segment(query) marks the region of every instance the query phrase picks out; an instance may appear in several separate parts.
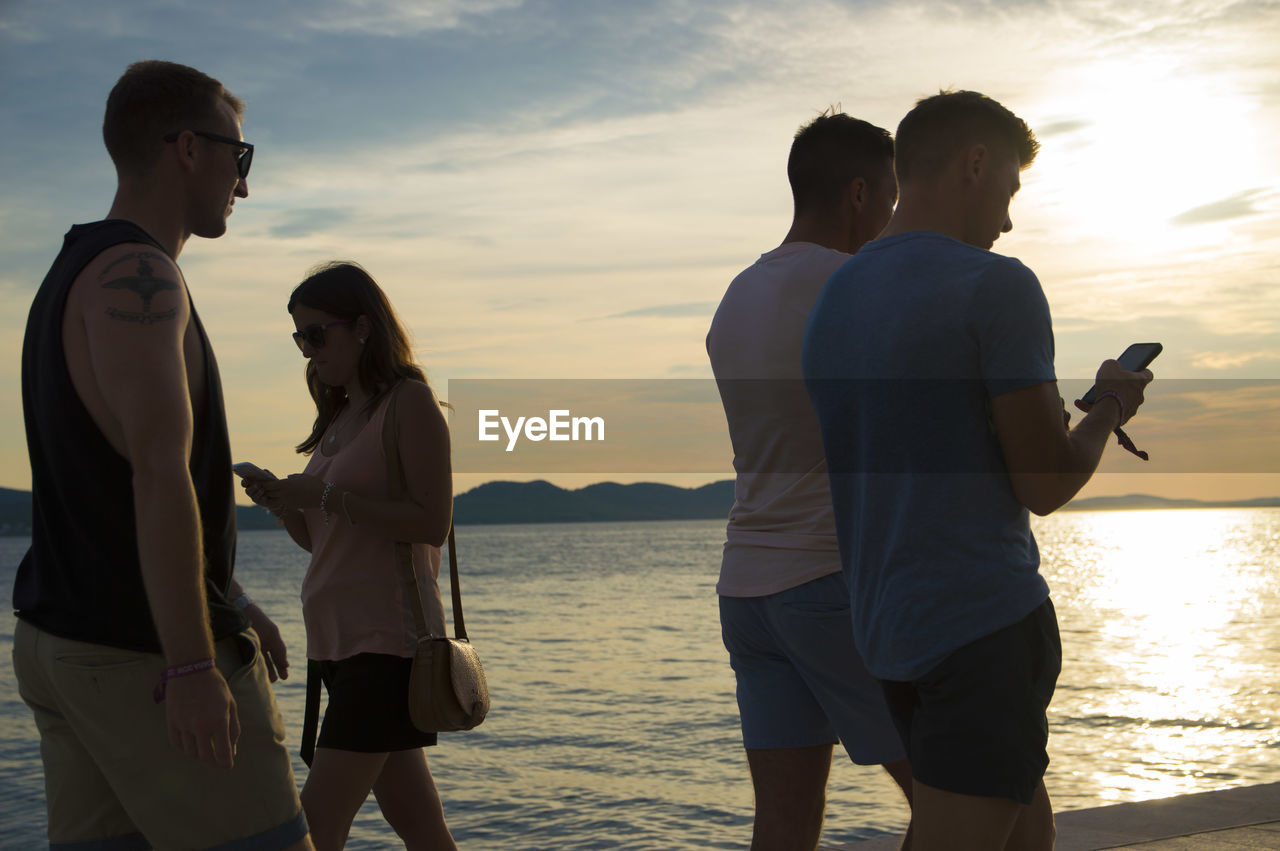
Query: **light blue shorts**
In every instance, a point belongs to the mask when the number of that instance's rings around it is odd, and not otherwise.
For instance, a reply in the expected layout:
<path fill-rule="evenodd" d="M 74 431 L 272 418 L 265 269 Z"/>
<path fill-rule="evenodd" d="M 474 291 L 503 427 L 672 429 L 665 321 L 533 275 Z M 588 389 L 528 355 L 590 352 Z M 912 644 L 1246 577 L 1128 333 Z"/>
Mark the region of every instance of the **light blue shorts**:
<path fill-rule="evenodd" d="M 866 669 L 854 645 L 848 591 L 842 573 L 834 573 L 772 595 L 748 598 L 720 597 L 722 635 L 735 673 L 744 744 L 748 750 L 807 747 L 841 742 L 854 763 L 865 765 L 883 764 L 905 758 L 904 749 L 890 715 L 880 683 Z"/>

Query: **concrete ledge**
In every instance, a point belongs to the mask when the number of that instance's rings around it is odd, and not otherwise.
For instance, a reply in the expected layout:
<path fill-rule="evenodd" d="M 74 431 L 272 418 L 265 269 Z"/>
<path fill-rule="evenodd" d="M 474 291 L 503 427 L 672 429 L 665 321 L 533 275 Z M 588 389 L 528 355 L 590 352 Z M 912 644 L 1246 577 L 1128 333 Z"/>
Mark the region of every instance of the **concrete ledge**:
<path fill-rule="evenodd" d="M 1280 782 L 1185 795 L 1150 801 L 1127 803 L 1057 813 L 1055 819 L 1058 832 L 1056 851 L 1097 851 L 1165 840 L 1146 847 L 1153 849 L 1195 848 L 1199 849 L 1280 848 Z M 835 846 L 823 846 L 821 851 L 892 851 L 898 847 L 898 838 L 886 838 Z"/>

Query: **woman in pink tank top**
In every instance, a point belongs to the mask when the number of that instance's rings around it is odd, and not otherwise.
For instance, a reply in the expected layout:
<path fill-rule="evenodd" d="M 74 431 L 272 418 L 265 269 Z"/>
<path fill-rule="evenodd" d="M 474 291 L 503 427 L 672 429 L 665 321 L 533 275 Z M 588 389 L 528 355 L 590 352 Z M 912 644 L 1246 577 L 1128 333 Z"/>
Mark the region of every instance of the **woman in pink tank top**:
<path fill-rule="evenodd" d="M 413 601 L 407 599 L 395 559 L 395 542 L 412 542 L 414 566 L 432 634 L 444 634 L 443 609 L 436 580 L 440 569 L 440 549 L 450 529 L 452 500 L 449 435 L 441 406 L 412 357 L 407 337 L 385 295 L 364 269 L 353 263 L 333 263 L 315 269 L 293 292 L 287 306 L 297 329 L 293 336 L 307 362 L 306 380 L 318 412 L 310 435 L 296 448 L 310 457 L 304 472 L 284 479 L 245 479 L 248 496 L 280 517 L 291 537 L 313 555 L 301 591 L 309 661 L 317 662 L 329 698 L 310 770 L 301 797 L 318 851 L 342 848 L 354 816 L 372 790 L 386 819 L 409 847 L 455 849 L 422 747 L 436 744 L 436 734 L 417 731 L 408 716 L 408 683 L 416 642 Z M 408 498 L 389 500 L 387 459 L 382 441 L 390 396 L 396 395 L 395 433 Z"/>

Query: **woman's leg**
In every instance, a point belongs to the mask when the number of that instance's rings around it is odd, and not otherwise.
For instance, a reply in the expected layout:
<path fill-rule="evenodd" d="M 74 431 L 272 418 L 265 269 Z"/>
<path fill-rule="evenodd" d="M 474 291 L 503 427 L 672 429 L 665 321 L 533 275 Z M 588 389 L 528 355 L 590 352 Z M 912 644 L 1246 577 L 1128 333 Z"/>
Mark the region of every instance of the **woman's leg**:
<path fill-rule="evenodd" d="M 456 846 L 446 824 L 441 801 L 430 773 L 424 751 L 419 748 L 388 753 L 381 772 L 374 782 L 372 788 L 384 816 L 405 844 L 407 851 L 456 851 Z"/>
<path fill-rule="evenodd" d="M 317 851 L 339 851 L 345 844 L 353 819 L 389 761 L 388 753 L 365 753 L 327 748 L 317 748 L 301 797 L 306 816 Z"/>

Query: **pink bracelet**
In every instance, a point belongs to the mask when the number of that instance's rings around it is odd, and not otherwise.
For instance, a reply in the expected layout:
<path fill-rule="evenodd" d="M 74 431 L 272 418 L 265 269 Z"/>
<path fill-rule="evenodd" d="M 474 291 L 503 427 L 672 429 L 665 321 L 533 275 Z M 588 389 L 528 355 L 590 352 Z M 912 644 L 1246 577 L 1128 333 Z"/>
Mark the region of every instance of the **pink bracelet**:
<path fill-rule="evenodd" d="M 1110 398 L 1115 400 L 1119 408 L 1120 417 L 1119 424 L 1122 425 L 1126 419 L 1126 409 L 1123 401 L 1117 391 L 1113 390 L 1107 390 L 1100 393 L 1095 397 L 1094 404 L 1096 407 L 1097 402 L 1105 398 Z"/>
<path fill-rule="evenodd" d="M 201 672 L 214 668 L 214 659 L 210 658 L 184 665 L 169 667 L 163 671 L 160 681 L 154 689 L 153 696 L 156 703 L 164 701 L 166 694 L 166 687 L 168 680 Z"/>

